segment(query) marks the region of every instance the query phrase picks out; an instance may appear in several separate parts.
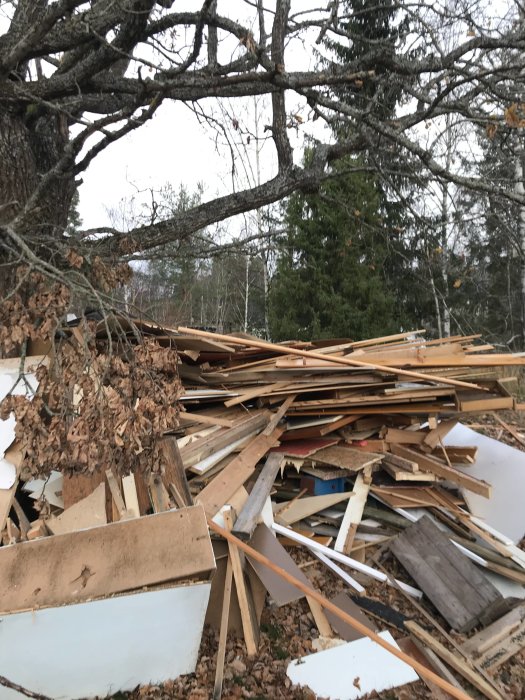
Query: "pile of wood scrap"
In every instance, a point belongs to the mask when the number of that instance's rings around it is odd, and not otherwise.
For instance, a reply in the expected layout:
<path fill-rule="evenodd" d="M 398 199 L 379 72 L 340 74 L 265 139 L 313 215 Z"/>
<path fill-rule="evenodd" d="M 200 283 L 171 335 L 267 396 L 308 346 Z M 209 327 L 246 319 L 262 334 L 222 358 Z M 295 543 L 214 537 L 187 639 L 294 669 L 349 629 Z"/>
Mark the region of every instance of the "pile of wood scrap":
<path fill-rule="evenodd" d="M 173 330 L 120 318 L 117 324 L 100 324 L 100 335 L 115 332 L 115 340 L 152 336 L 162 346 L 177 349 L 182 392 L 178 426 L 159 441 L 164 471 L 121 475 L 125 470 L 101 468 L 97 473 L 67 476 L 54 471 L 45 479 L 23 478 L 23 457 L 6 425 L 0 474 L 0 556 L 10 551 L 11 567 L 36 544 L 67 541 L 82 552 L 83 533 L 104 533 L 178 513 L 179 524 L 165 530 L 167 541 L 180 543 L 180 573 L 169 580 L 189 579 L 197 586 L 209 577 L 214 565 L 196 566 L 193 548 L 205 535 L 192 525 L 194 517 L 211 528 L 216 571 L 212 578 L 205 620 L 220 633 L 214 698 L 220 697 L 227 634 L 242 634 L 249 656 L 257 655 L 261 613 L 267 598 L 277 607 L 305 599 L 324 645 L 305 664 L 289 666 L 290 679 L 307 685 L 317 678 L 314 692 L 326 697 L 353 697 L 412 681 L 419 676 L 455 697 L 467 697 L 461 683 L 491 698 L 505 698 L 505 690 L 491 672 L 525 646 L 522 608 L 515 605 L 525 596 L 525 553 L 516 545 L 525 533 L 525 516 L 514 500 L 525 486 L 525 454 L 466 428 L 460 422 L 465 416 L 517 408 L 499 368 L 525 365 L 525 356 L 497 354 L 475 336 L 426 341 L 416 332 L 365 341 L 271 344 L 246 336 L 226 336 L 183 328 Z M 295 560 L 298 552 L 307 552 L 342 582 L 348 594 L 327 601 Z M 417 609 L 425 610 L 432 631 L 401 614 L 390 606 L 390 591 L 399 591 Z M 72 579 L 76 589 L 89 597 L 97 566 L 79 556 L 83 564 Z M 342 664 L 356 670 L 344 690 L 335 683 L 334 667 Z M 47 596 L 45 584 L 27 590 L 26 608 L 40 607 L 38 596 Z M 23 611 L 17 601 L 1 609 L 8 615 Z M 395 657 L 392 667 L 370 649 Z M 378 665 L 385 669 L 379 685 L 373 675 Z M 377 599 L 377 585 L 384 589 L 384 600 Z M 363 658 L 371 660 L 369 671 L 362 668 Z M 149 677 L 161 682 L 163 670 Z M 25 374 L 31 379 L 31 355 Z M 6 643 L 1 625 L 0 646 Z"/>

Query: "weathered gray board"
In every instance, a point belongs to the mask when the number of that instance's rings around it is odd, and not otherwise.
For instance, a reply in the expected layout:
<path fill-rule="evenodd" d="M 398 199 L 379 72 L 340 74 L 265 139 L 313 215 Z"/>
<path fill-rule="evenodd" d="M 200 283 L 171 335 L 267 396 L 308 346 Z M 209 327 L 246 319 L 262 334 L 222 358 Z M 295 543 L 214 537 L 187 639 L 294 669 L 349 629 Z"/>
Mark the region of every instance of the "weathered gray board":
<path fill-rule="evenodd" d="M 501 613 L 503 601 L 501 594 L 483 575 L 470 560 L 460 553 L 447 537 L 432 521 L 428 516 L 423 516 L 420 520 L 409 527 L 390 543 L 390 549 L 419 586 L 453 628 L 460 632 L 467 632 L 479 623 L 487 624 Z"/>

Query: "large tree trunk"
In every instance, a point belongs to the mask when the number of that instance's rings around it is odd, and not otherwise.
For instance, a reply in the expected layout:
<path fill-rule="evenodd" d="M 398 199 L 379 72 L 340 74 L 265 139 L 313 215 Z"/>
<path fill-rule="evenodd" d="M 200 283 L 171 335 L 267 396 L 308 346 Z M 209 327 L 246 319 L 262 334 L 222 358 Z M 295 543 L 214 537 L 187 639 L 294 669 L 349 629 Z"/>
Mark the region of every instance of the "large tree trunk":
<path fill-rule="evenodd" d="M 49 259 L 49 247 L 46 243 L 62 235 L 64 230 L 75 187 L 73 176 L 56 176 L 48 178 L 42 192 L 35 196 L 35 192 L 42 180 L 56 164 L 63 153 L 68 140 L 68 131 L 65 117 L 52 113 L 36 105 L 30 105 L 23 113 L 0 109 L 0 225 L 11 225 L 40 259 Z M 14 275 L 18 258 L 15 241 L 9 241 L 9 249 L 0 245 L 0 261 L 2 272 L 0 276 L 0 300 L 13 289 Z M 54 260 L 59 266 L 61 261 Z"/>

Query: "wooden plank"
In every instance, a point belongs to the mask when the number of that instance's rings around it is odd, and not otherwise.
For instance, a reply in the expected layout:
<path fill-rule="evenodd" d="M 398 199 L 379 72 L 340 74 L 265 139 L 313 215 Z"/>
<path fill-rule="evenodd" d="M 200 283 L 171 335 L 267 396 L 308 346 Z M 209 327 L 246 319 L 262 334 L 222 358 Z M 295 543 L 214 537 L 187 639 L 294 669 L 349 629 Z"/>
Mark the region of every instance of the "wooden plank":
<path fill-rule="evenodd" d="M 111 469 L 107 469 L 105 473 L 106 473 L 106 478 L 109 486 L 113 500 L 119 515 L 119 519 L 123 519 L 127 517 L 127 511 L 125 503 L 121 492 L 120 487 L 117 482 L 116 478 Z"/>
<path fill-rule="evenodd" d="M 126 509 L 129 515 L 133 517 L 140 517 L 140 509 L 134 473 L 122 478 L 122 487 Z"/>
<path fill-rule="evenodd" d="M 227 400 L 223 403 L 227 407 L 232 407 L 244 403 L 253 399 L 279 390 L 289 386 L 291 382 L 287 381 L 283 381 L 270 384 L 262 384 L 247 390 L 238 396 Z"/>
<path fill-rule="evenodd" d="M 405 471 L 409 471 L 414 473 L 419 471 L 419 465 L 415 461 L 406 459 L 399 456 L 391 453 L 386 453 L 383 458 L 383 464 L 386 462 L 405 470 Z"/>
<path fill-rule="evenodd" d="M 484 654 L 497 644 L 508 637 L 512 633 L 522 624 L 525 619 L 525 605 L 523 604 L 513 609 L 484 629 L 474 635 L 461 645 L 461 650 L 466 654 L 475 658 Z"/>
<path fill-rule="evenodd" d="M 235 535 L 241 539 L 246 540 L 250 539 L 256 527 L 266 500 L 270 494 L 276 477 L 280 469 L 283 458 L 281 454 L 277 453 L 271 453 L 268 457 L 262 470 L 254 485 L 246 503 L 237 518 L 233 531 Z"/>
<path fill-rule="evenodd" d="M 353 495 L 351 491 L 350 492 L 334 493 L 297 499 L 291 506 L 287 503 L 280 504 L 274 511 L 274 516 L 276 520 L 283 525 L 290 525 L 343 501 L 348 499 Z"/>
<path fill-rule="evenodd" d="M 413 621 L 407 621 L 405 625 L 409 632 L 431 649 L 444 661 L 490 700 L 505 700 L 505 698 L 468 664 L 468 662 L 450 651 L 430 634 Z"/>
<path fill-rule="evenodd" d="M 486 498 L 490 498 L 491 494 L 491 486 L 486 482 L 467 475 L 443 464 L 429 455 L 424 455 L 404 446 L 393 444 L 391 447 L 393 454 L 409 459 L 418 463 L 421 470 L 425 471 L 429 471 L 441 478 L 452 481 L 452 482 Z"/>
<path fill-rule="evenodd" d="M 267 411 L 251 416 L 234 427 L 202 439 L 181 449 L 181 455 L 185 469 L 187 469 L 212 454 L 240 439 L 263 429 L 268 423 L 270 419 L 270 415 Z"/>
<path fill-rule="evenodd" d="M 488 623 L 496 607 L 501 604 L 502 596 L 497 590 L 481 573 L 468 558 L 462 555 L 428 516 L 424 516 L 389 543 L 390 549 L 451 626 L 461 632 L 467 632 L 480 622 Z"/>
<path fill-rule="evenodd" d="M 399 647 L 406 653 L 435 672 L 456 687 L 462 690 L 463 689 L 448 668 L 434 652 L 423 645 L 419 640 L 409 637 L 405 637 L 397 640 Z M 437 700 L 449 700 L 452 696 L 441 689 L 430 681 L 423 679 L 425 683 L 431 692 L 431 697 Z"/>
<path fill-rule="evenodd" d="M 382 436 L 386 442 L 398 444 L 412 444 L 419 445 L 423 443 L 427 435 L 428 434 L 422 431 L 406 430 L 392 427 L 388 427 Z"/>
<path fill-rule="evenodd" d="M 229 552 L 241 615 L 243 630 L 248 656 L 253 656 L 257 654 L 258 645 L 260 632 L 256 620 L 255 612 L 250 590 L 247 586 L 245 581 L 243 567 L 239 550 L 234 543 L 228 541 Z M 226 528 L 230 533 L 233 527 L 232 507 L 226 506 L 222 512 Z"/>
<path fill-rule="evenodd" d="M 525 620 L 515 629 L 511 632 L 503 639 L 488 650 L 477 660 L 478 665 L 484 670 L 493 671 L 510 658 L 521 651 L 525 646 Z"/>
<path fill-rule="evenodd" d="M 339 531 L 334 547 L 335 550 L 347 555 L 351 552 L 353 543 L 358 526 L 361 521 L 368 496 L 370 488 L 370 484 L 365 482 L 362 474 L 358 474 L 355 481 L 352 493 L 354 497 L 349 500 Z"/>
<path fill-rule="evenodd" d="M 231 559 L 228 555 L 226 570 L 220 627 L 219 641 L 217 654 L 216 667 L 213 695 L 213 700 L 220 700 L 222 693 L 225 655 L 228 629 L 231 598 L 233 573 L 232 568 Z"/>
<path fill-rule="evenodd" d="M 277 426 L 295 400 L 297 394 L 292 394 L 286 398 L 286 399 L 279 408 L 272 416 L 268 424 L 263 431 L 262 431 L 264 435 L 270 435 Z"/>
<path fill-rule="evenodd" d="M 7 612 L 66 604 L 193 577 L 207 577 L 215 567 L 214 558 L 203 509 L 198 506 L 125 521 L 0 548 L 0 587 L 2 591 L 1 610 Z"/>
<path fill-rule="evenodd" d="M 334 637 L 332 629 L 320 603 L 314 598 L 307 595 L 306 598 L 307 602 L 321 637 L 330 638 Z"/>
<path fill-rule="evenodd" d="M 220 339 L 239 345 L 244 345 L 250 347 L 254 347 L 273 352 L 286 355 L 294 354 L 303 357 L 324 360 L 328 359 L 334 363 L 354 367 L 359 367 L 386 372 L 388 374 L 395 374 L 402 377 L 410 377 L 425 381 L 436 382 L 436 378 L 431 375 L 413 371 L 384 366 L 383 365 L 357 360 L 347 356 L 342 357 L 326 355 L 312 351 L 307 351 L 299 349 L 267 342 L 218 334 L 209 333 L 205 331 L 192 331 L 183 327 L 179 327 L 178 331 L 185 332 L 193 332 L 201 337 Z M 471 389 L 477 389 L 477 386 L 469 383 L 444 377 L 439 377 L 439 383 L 463 387 Z"/>
<path fill-rule="evenodd" d="M 270 436 L 258 435 L 200 492 L 196 499 L 204 508 L 207 515 L 212 518 L 235 492 L 253 473 L 258 462 L 279 440 L 280 435 L 284 432 L 284 427 L 276 427 Z"/>
<path fill-rule="evenodd" d="M 165 469 L 163 482 L 167 486 L 172 483 L 179 497 L 177 504 L 178 508 L 193 505 L 193 500 L 185 473 L 185 469 L 180 452 L 177 441 L 174 437 L 165 437 L 159 443 Z"/>

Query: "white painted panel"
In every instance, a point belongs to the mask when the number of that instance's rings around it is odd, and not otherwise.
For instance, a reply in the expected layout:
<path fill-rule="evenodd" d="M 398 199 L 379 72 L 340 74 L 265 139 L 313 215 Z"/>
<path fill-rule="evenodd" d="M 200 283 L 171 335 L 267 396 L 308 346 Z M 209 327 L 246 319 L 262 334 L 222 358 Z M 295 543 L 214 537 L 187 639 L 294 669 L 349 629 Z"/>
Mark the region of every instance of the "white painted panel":
<path fill-rule="evenodd" d="M 523 495 L 525 491 L 525 453 L 501 442 L 480 434 L 464 425 L 458 423 L 444 440 L 445 445 L 464 446 L 478 446 L 476 462 L 470 466 L 454 465 L 457 469 L 476 478 L 485 480 L 492 485 L 492 494 L 490 500 L 466 490 L 461 490 L 470 511 L 490 526 L 517 543 L 525 534 L 525 509 L 523 505 Z"/>
<path fill-rule="evenodd" d="M 187 586 L 167 588 L 84 603 L 0 616 L 0 675 L 31 690 L 59 700 L 106 695 L 121 690 L 130 690 L 141 684 L 158 683 L 195 670 L 211 584 L 206 582 Z M 19 700 L 24 696 L 0 686 L 0 700 Z"/>
<path fill-rule="evenodd" d="M 374 690 L 378 692 L 416 681 L 420 678 L 411 667 L 368 638 L 362 638 L 291 662 L 287 669 L 287 674 L 294 684 L 307 685 L 317 696 L 334 700 L 347 700 L 356 699 Z M 381 638 L 399 649 L 391 634 L 385 631 L 378 634 Z"/>

